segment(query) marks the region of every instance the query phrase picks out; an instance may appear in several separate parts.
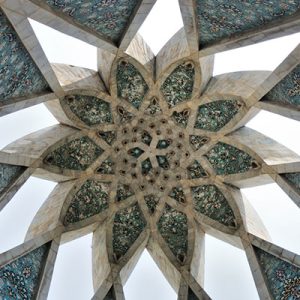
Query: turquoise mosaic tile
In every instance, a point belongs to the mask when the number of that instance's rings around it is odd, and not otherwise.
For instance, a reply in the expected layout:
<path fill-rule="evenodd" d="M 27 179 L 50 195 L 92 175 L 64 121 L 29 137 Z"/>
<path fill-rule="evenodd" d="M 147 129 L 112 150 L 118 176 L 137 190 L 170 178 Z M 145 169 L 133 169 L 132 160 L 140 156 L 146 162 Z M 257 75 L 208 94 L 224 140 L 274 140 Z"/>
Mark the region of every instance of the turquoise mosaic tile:
<path fill-rule="evenodd" d="M 2 192 L 3 192 L 12 185 L 19 176 L 21 176 L 26 169 L 26 167 L 13 165 L 6 164 L 0 163 L 0 196 Z"/>
<path fill-rule="evenodd" d="M 102 174 L 115 174 L 115 164 L 111 157 L 110 157 L 103 161 L 103 162 L 97 170 L 97 173 Z"/>
<path fill-rule="evenodd" d="M 134 114 L 133 114 L 125 109 L 123 108 L 125 107 L 119 106 L 117 108 L 118 118 L 119 116 L 119 121 L 122 125 L 123 124 L 130 122 L 134 117 Z"/>
<path fill-rule="evenodd" d="M 175 69 L 164 82 L 161 88 L 161 91 L 165 98 L 168 104 L 169 108 L 173 107 L 180 103 L 191 99 L 193 90 L 194 84 L 195 71 L 193 63 L 188 62 L 180 65 L 177 67 Z"/>
<path fill-rule="evenodd" d="M 145 110 L 145 113 L 152 116 L 158 115 L 162 113 L 162 110 L 159 104 L 159 101 L 155 98 L 153 98 L 150 102 L 150 103 Z"/>
<path fill-rule="evenodd" d="M 118 97 L 126 100 L 130 103 L 136 108 L 139 109 L 149 88 L 144 79 L 138 70 L 131 64 L 122 60 L 118 65 L 117 70 L 117 87 Z"/>
<path fill-rule="evenodd" d="M 156 147 L 158 149 L 165 149 L 169 147 L 171 145 L 172 141 L 170 140 L 159 140 Z"/>
<path fill-rule="evenodd" d="M 109 184 L 94 180 L 87 180 L 81 187 L 75 195 L 72 200 L 67 210 L 64 220 L 65 225 L 78 222 L 100 213 L 101 212 L 108 208 L 109 196 Z"/>
<path fill-rule="evenodd" d="M 69 106 L 70 110 L 84 123 L 89 126 L 92 126 L 102 124 L 108 124 L 113 122 L 112 112 L 111 111 L 111 107 L 109 103 L 103 100 L 96 97 L 91 96 L 77 95 L 69 95 L 64 98 L 64 103 Z"/>
<path fill-rule="evenodd" d="M 169 197 L 173 198 L 175 200 L 180 203 L 184 203 L 186 202 L 186 198 L 182 187 L 174 187 L 169 194 Z"/>
<path fill-rule="evenodd" d="M 103 139 L 108 145 L 111 145 L 116 141 L 117 135 L 115 131 L 99 131 L 98 133 L 99 137 Z"/>
<path fill-rule="evenodd" d="M 155 195 L 153 194 L 149 194 L 151 195 L 148 195 L 144 197 L 148 210 L 149 214 L 152 215 L 155 213 L 156 209 L 157 206 L 159 202 L 159 198 Z"/>
<path fill-rule="evenodd" d="M 119 183 L 117 187 L 116 200 L 118 202 L 123 201 L 130 197 L 134 195 L 134 193 L 130 186 L 128 185 L 120 184 Z"/>
<path fill-rule="evenodd" d="M 152 136 L 146 131 L 143 131 L 142 135 L 141 136 L 141 141 L 145 144 L 149 146 L 150 146 L 152 140 Z"/>
<path fill-rule="evenodd" d="M 0 77 L 1 84 L 0 89 L 0 102 L 5 103 L 7 100 L 21 97 L 25 97 L 52 92 L 48 84 L 26 49 L 2 10 L 0 8 Z"/>
<path fill-rule="evenodd" d="M 298 107 L 300 106 L 300 64 L 293 70 L 281 81 L 267 93 L 263 99 L 263 101 L 273 101 L 284 104 L 287 104 Z"/>
<path fill-rule="evenodd" d="M 184 110 L 181 112 L 176 112 L 178 111 L 173 112 L 172 117 L 172 118 L 176 125 L 180 126 L 181 127 L 186 128 L 186 127 L 188 123 L 190 113 L 189 110 Z"/>
<path fill-rule="evenodd" d="M 198 212 L 226 226 L 236 227 L 236 222 L 234 214 L 224 195 L 222 193 L 216 186 L 212 185 L 205 185 L 192 188 L 192 194 L 194 206 L 194 209 Z"/>
<path fill-rule="evenodd" d="M 195 161 L 190 165 L 187 167 L 188 177 L 190 179 L 192 179 L 205 178 L 209 176 L 208 174 L 197 160 L 193 160 Z"/>
<path fill-rule="evenodd" d="M 295 300 L 300 299 L 300 268 L 299 268 L 268 253 L 256 247 L 253 247 L 270 292 L 274 298 L 274 300 Z"/>
<path fill-rule="evenodd" d="M 50 247 L 50 242 L 34 250 L 23 256 L 4 266 L 0 270 L 0 299 L 7 300 L 14 300 L 35 299 L 38 291 L 41 278 L 44 267 L 48 254 Z"/>
<path fill-rule="evenodd" d="M 117 259 L 126 254 L 132 245 L 140 235 L 146 226 L 146 222 L 144 217 L 137 203 L 135 205 L 117 212 L 114 219 L 113 232 L 113 251 Z"/>
<path fill-rule="evenodd" d="M 166 242 L 170 249 L 174 255 L 179 261 L 184 262 L 187 254 L 188 246 L 188 231 L 187 216 L 183 213 L 174 209 L 168 205 L 166 205 L 162 215 L 159 220 L 157 224 L 158 230 Z"/>
<path fill-rule="evenodd" d="M 226 175 L 246 172 L 254 168 L 258 167 L 257 164 L 253 165 L 253 158 L 247 153 L 233 146 L 223 143 L 219 142 L 205 155 L 213 167 L 215 171 L 218 175 Z"/>
<path fill-rule="evenodd" d="M 91 30 L 99 34 L 100 34 L 116 43 L 119 42 L 124 32 L 130 21 L 132 15 L 138 6 L 139 1 L 135 0 L 93 0 L 89 1 L 77 0 L 45 0 L 46 3 L 53 9 L 63 14 L 67 18 L 71 18 L 74 22 Z"/>
<path fill-rule="evenodd" d="M 129 150 L 128 149 L 128 154 L 134 157 L 135 158 L 137 158 L 141 156 L 144 152 L 145 151 L 139 148 L 140 147 L 136 147 L 134 148 L 133 148 Z"/>
<path fill-rule="evenodd" d="M 166 156 L 156 156 L 157 161 L 159 166 L 163 169 L 168 170 L 170 167 L 169 162 Z"/>
<path fill-rule="evenodd" d="M 145 175 L 149 174 L 153 168 L 151 161 L 148 157 L 147 159 L 142 162 L 141 164 L 142 174 Z"/>
<path fill-rule="evenodd" d="M 209 140 L 208 138 L 204 136 L 191 135 L 190 134 L 189 141 L 193 149 L 196 151 L 198 150 L 208 142 Z"/>
<path fill-rule="evenodd" d="M 87 169 L 104 151 L 98 146 L 89 138 L 86 136 L 73 140 L 62 146 L 58 148 L 46 156 L 44 160 L 46 164 L 57 166 L 63 169 L 79 170 L 82 171 Z"/>
<path fill-rule="evenodd" d="M 241 106 L 240 102 L 233 100 L 220 100 L 212 102 L 199 106 L 195 124 L 195 128 L 209 131 L 216 132 L 222 128 L 237 114 Z"/>
<path fill-rule="evenodd" d="M 200 48 L 208 46 L 218 42 L 224 38 L 229 38 L 243 34 L 250 30 L 260 30 L 265 26 L 270 24 L 274 21 L 281 20 L 296 13 L 300 8 L 300 4 L 298 0 L 277 0 L 269 1 L 247 0 L 240 1 L 238 0 L 196 0 L 196 12 L 198 16 L 198 26 L 200 42 Z"/>

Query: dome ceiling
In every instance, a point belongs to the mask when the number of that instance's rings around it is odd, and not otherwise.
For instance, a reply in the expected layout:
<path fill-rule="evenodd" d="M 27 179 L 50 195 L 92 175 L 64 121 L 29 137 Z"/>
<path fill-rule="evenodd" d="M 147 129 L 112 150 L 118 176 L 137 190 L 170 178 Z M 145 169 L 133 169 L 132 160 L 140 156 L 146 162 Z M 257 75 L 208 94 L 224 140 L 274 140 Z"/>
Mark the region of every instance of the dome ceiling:
<path fill-rule="evenodd" d="M 0 299 L 46 299 L 59 245 L 93 231 L 93 278 L 95 293 L 93 299 L 124 299 L 123 287 L 145 246 L 178 295 L 178 299 L 210 299 L 203 286 L 204 238 L 205 232 L 244 250 L 247 256 L 258 292 L 261 299 L 300 299 L 300 256 L 273 244 L 262 222 L 240 189 L 275 182 L 300 206 L 300 157 L 282 145 L 258 132 L 246 127 L 247 122 L 262 108 L 299 121 L 300 85 L 300 45 L 272 72 L 265 71 L 229 73 L 213 77 L 214 53 L 299 31 L 299 1 L 274 1 L 272 5 L 259 1 L 180 1 L 184 28 L 173 37 L 156 56 L 137 32 L 155 2 L 115 0 L 99 1 L 17 1 L 1 1 L 0 21 L 1 25 L 0 74 L 0 116 L 43 102 L 60 123 L 29 135 L 7 146 L 0 151 L 0 211 L 10 201 L 15 193 L 31 175 L 59 182 L 38 212 L 29 228 L 24 244 L 0 255 Z M 56 64 L 50 65 L 28 21 L 29 17 L 98 47 L 98 72 L 68 65 Z"/>

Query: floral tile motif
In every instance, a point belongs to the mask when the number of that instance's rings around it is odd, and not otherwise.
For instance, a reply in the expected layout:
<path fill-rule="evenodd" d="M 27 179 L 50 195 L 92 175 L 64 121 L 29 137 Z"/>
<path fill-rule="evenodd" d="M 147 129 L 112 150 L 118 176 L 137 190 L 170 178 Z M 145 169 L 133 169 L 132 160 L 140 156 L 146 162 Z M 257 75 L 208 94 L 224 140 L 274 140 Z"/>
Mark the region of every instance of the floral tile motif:
<path fill-rule="evenodd" d="M 149 174 L 153 168 L 152 165 L 151 160 L 148 158 L 141 163 L 142 174 L 145 175 Z"/>
<path fill-rule="evenodd" d="M 263 101 L 273 101 L 285 104 L 289 104 L 298 107 L 300 106 L 300 65 L 299 65 L 291 72 L 281 81 L 267 93 L 263 99 Z"/>
<path fill-rule="evenodd" d="M 155 97 L 153 98 L 152 98 L 150 103 L 148 107 L 145 109 L 145 113 L 152 116 L 161 114 L 162 112 L 162 110 L 159 104 L 159 102 Z"/>
<path fill-rule="evenodd" d="M 219 142 L 205 155 L 213 167 L 217 175 L 226 175 L 246 172 L 252 169 L 258 168 L 257 164 L 251 156 L 247 153 L 233 146 L 220 142 Z"/>
<path fill-rule="evenodd" d="M 140 105 L 141 105 L 148 90 L 148 86 L 144 79 L 138 70 L 131 64 L 122 60 L 118 65 L 117 70 L 117 89 L 118 97 L 126 100 L 130 103 L 136 108 L 139 109 Z"/>
<path fill-rule="evenodd" d="M 64 224 L 66 225 L 78 222 L 100 213 L 101 212 L 108 208 L 108 204 L 109 198 L 108 196 L 109 192 L 109 184 L 94 180 L 87 180 L 81 187 L 75 195 L 72 200 L 67 210 L 64 220 Z"/>
<path fill-rule="evenodd" d="M 205 185 L 192 188 L 192 193 L 194 205 L 195 210 L 200 213 L 214 220 L 219 222 L 225 226 L 236 227 L 236 222 L 234 214 L 225 197 L 217 187 L 213 185 Z"/>
<path fill-rule="evenodd" d="M 103 162 L 97 170 L 97 173 L 102 174 L 115 174 L 115 164 L 111 157 L 110 157 L 103 161 Z"/>
<path fill-rule="evenodd" d="M 130 122 L 134 117 L 134 115 L 130 112 L 125 109 L 123 108 L 125 107 L 119 106 L 117 108 L 118 118 L 119 116 L 119 121 L 122 125 L 123 124 Z"/>
<path fill-rule="evenodd" d="M 184 262 L 187 254 L 188 244 L 188 231 L 187 216 L 183 213 L 174 209 L 166 204 L 165 208 L 162 215 L 159 220 L 157 226 L 158 226 L 158 230 L 168 245 L 170 249 L 174 255 L 180 262 Z"/>
<path fill-rule="evenodd" d="M 146 204 L 147 205 L 149 214 L 152 215 L 155 213 L 156 209 L 157 206 L 159 202 L 159 198 L 154 194 L 149 194 L 151 195 L 148 195 L 144 197 Z"/>
<path fill-rule="evenodd" d="M 222 128 L 236 115 L 239 110 L 241 106 L 240 102 L 236 100 L 221 100 L 212 102 L 199 106 L 195 124 L 195 128 L 209 131 L 216 132 Z"/>
<path fill-rule="evenodd" d="M 300 190 L 300 173 L 287 173 L 285 174 L 281 174 L 285 179 L 291 183 L 293 187 L 295 187 L 299 192 Z"/>
<path fill-rule="evenodd" d="M 126 253 L 142 232 L 146 226 L 146 222 L 142 213 L 137 203 L 135 205 L 117 212 L 114 219 L 113 230 L 113 249 L 115 256 L 117 260 L 122 256 L 126 254 Z"/>
<path fill-rule="evenodd" d="M 6 265 L 0 269 L 0 299 L 6 300 L 29 299 L 35 299 L 40 283 L 41 277 L 48 254 L 50 246 L 50 242 L 36 249 Z"/>
<path fill-rule="evenodd" d="M 208 174 L 203 168 L 200 163 L 196 160 L 194 160 L 194 162 L 190 165 L 187 168 L 188 174 L 188 178 L 190 179 L 205 178 L 209 176 Z"/>
<path fill-rule="evenodd" d="M 6 100 L 22 97 L 37 95 L 52 92 L 48 84 L 40 71 L 34 62 L 15 31 L 13 27 L 5 16 L 4 12 L 0 8 L 0 43 L 1 47 L 0 58 L 0 79 L 1 83 L 0 90 L 0 102 L 5 103 Z"/>
<path fill-rule="evenodd" d="M 189 62 L 185 62 L 187 63 L 182 64 L 175 68 L 175 69 L 164 82 L 161 88 L 161 91 L 167 102 L 169 107 L 170 108 L 180 103 L 191 99 L 194 85 L 195 71 L 193 63 Z"/>
<path fill-rule="evenodd" d="M 79 170 L 83 171 L 87 169 L 104 151 L 98 146 L 89 138 L 86 136 L 73 140 L 62 146 L 58 148 L 49 154 L 47 156 L 44 160 L 45 164 L 57 166 L 64 169 Z"/>
<path fill-rule="evenodd" d="M 180 203 L 184 203 L 186 202 L 186 198 L 182 187 L 174 187 L 169 194 L 169 197 L 173 198 L 175 200 Z"/>
<path fill-rule="evenodd" d="M 12 184 L 13 184 L 18 177 L 21 176 L 26 169 L 26 167 L 14 165 L 12 165 L 0 163 L 0 194 L 6 190 Z"/>
<path fill-rule="evenodd" d="M 203 146 L 209 141 L 209 138 L 208 138 L 204 136 L 190 135 L 189 140 L 190 143 L 193 149 L 196 151 L 198 150 Z"/>
<path fill-rule="evenodd" d="M 65 15 L 65 17 L 70 18 L 75 22 L 102 35 L 116 43 L 120 41 L 121 37 L 129 23 L 131 15 L 132 15 L 140 2 L 136 0 L 93 0 L 89 1 L 75 0 L 68 0 L 64 1 L 60 0 L 46 0 L 45 2 L 53 9 Z"/>
<path fill-rule="evenodd" d="M 120 184 L 119 183 L 117 187 L 116 200 L 118 202 L 123 201 L 130 197 L 134 195 L 134 193 L 130 186 L 128 185 Z"/>
<path fill-rule="evenodd" d="M 276 257 L 271 254 L 266 252 L 259 248 L 253 247 L 258 260 L 262 271 L 267 282 L 268 287 L 271 293 L 275 300 L 293 300 L 300 299 L 300 269 L 293 265 Z"/>
<path fill-rule="evenodd" d="M 200 40 L 200 48 L 206 47 L 218 42 L 224 38 L 230 38 L 244 33 L 250 30 L 260 29 L 266 25 L 294 14 L 300 9 L 300 4 L 298 0 L 280 0 L 268 1 L 246 0 L 240 1 L 236 0 L 228 2 L 227 0 L 197 0 L 198 27 Z"/>
<path fill-rule="evenodd" d="M 109 131 L 103 132 L 105 131 L 99 131 L 98 134 L 98 136 L 104 140 L 107 144 L 111 146 L 113 144 L 117 137 L 117 135 L 115 131 Z"/>
<path fill-rule="evenodd" d="M 190 115 L 190 111 L 187 109 L 184 110 L 180 112 L 176 112 L 178 111 L 173 112 L 172 117 L 173 121 L 179 126 L 185 128 L 187 127 L 188 121 Z"/>
<path fill-rule="evenodd" d="M 83 95 L 69 95 L 64 98 L 63 102 L 68 105 L 71 111 L 84 123 L 89 126 L 92 126 L 102 124 L 108 124 L 113 122 L 111 107 L 109 103 L 103 100 L 96 97 Z"/>

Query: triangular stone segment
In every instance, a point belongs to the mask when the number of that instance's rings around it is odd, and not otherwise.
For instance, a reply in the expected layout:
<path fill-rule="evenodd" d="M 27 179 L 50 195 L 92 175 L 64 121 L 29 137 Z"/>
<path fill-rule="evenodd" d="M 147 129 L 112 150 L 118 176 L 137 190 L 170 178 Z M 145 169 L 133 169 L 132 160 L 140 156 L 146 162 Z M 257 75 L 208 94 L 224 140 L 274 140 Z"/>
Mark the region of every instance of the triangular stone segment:
<path fill-rule="evenodd" d="M 300 192 L 300 174 L 299 172 L 297 173 L 291 173 L 281 174 L 281 176 L 287 180 L 292 186 Z"/>
<path fill-rule="evenodd" d="M 194 206 L 194 209 L 198 212 L 226 226 L 236 227 L 236 220 L 233 211 L 227 201 L 225 197 L 222 193 L 216 186 L 212 185 L 205 185 L 192 188 L 192 194 Z"/>
<path fill-rule="evenodd" d="M 122 184 L 118 184 L 117 188 L 116 197 L 116 201 L 118 202 L 123 201 L 130 197 L 134 195 L 134 193 L 132 189 L 129 185 Z"/>
<path fill-rule="evenodd" d="M 135 116 L 130 112 L 126 110 L 123 106 L 117 106 L 117 112 L 119 120 L 120 123 L 123 124 L 130 122 Z"/>
<path fill-rule="evenodd" d="M 117 68 L 117 87 L 118 97 L 119 97 L 127 101 L 137 109 L 140 107 L 149 88 L 147 84 L 141 74 L 136 68 L 136 67 L 129 63 L 124 61 L 120 61 Z"/>
<path fill-rule="evenodd" d="M 195 294 L 190 287 L 188 290 L 188 300 L 200 300 Z"/>
<path fill-rule="evenodd" d="M 113 230 L 113 250 L 116 260 L 125 255 L 130 248 L 142 232 L 146 226 L 146 222 L 144 217 L 140 209 L 138 204 L 134 204 L 134 205 L 125 209 L 121 210 L 117 212 L 114 219 Z"/>
<path fill-rule="evenodd" d="M 203 146 L 209 141 L 209 138 L 204 136 L 190 135 L 189 140 L 190 143 L 192 148 L 196 151 L 200 149 Z"/>
<path fill-rule="evenodd" d="M 289 74 L 274 87 L 267 93 L 263 99 L 263 101 L 274 101 L 282 104 L 286 104 L 298 107 L 300 106 L 300 63 L 296 68 L 292 70 Z"/>
<path fill-rule="evenodd" d="M 188 177 L 190 179 L 207 178 L 209 176 L 208 174 L 203 168 L 200 163 L 196 160 L 194 160 L 194 162 L 190 165 L 187 167 Z"/>
<path fill-rule="evenodd" d="M 80 25 L 101 35 L 115 43 L 119 42 L 129 23 L 131 17 L 140 2 L 136 0 L 101 1 L 90 1 L 76 0 L 68 1 L 44 0 L 51 8 L 58 12 L 63 14 L 65 18 L 69 18 Z"/>
<path fill-rule="evenodd" d="M 195 70 L 194 66 L 192 62 L 186 62 L 176 67 L 163 84 L 161 88 L 161 91 L 165 98 L 168 104 L 169 108 L 173 107 L 178 104 L 182 102 L 186 101 L 192 98 L 192 94 L 194 85 Z"/>
<path fill-rule="evenodd" d="M 63 99 L 63 103 L 68 106 L 73 113 L 84 123 L 89 126 L 92 126 L 102 124 L 108 124 L 113 122 L 112 112 L 111 111 L 111 107 L 109 103 L 103 100 L 96 97 L 83 95 L 68 95 Z"/>
<path fill-rule="evenodd" d="M 157 224 L 158 230 L 165 241 L 176 258 L 183 264 L 187 256 L 188 244 L 188 229 L 187 216 L 183 213 L 174 209 L 167 204 L 164 209 L 163 213 L 159 220 Z"/>
<path fill-rule="evenodd" d="M 162 110 L 159 104 L 159 102 L 156 98 L 152 98 L 150 103 L 145 110 L 145 113 L 151 116 L 155 116 L 161 114 L 162 112 Z"/>
<path fill-rule="evenodd" d="M 155 213 L 156 209 L 157 206 L 159 202 L 159 198 L 155 195 L 153 194 L 149 194 L 151 195 L 148 195 L 144 197 L 146 204 L 148 208 L 149 214 L 152 215 Z"/>
<path fill-rule="evenodd" d="M 299 1 L 280 0 L 276 0 L 271 3 L 267 1 L 258 1 L 254 0 L 242 1 L 235 1 L 229 4 L 228 5 L 228 0 L 196 0 L 196 9 L 198 29 L 200 41 L 200 48 L 206 47 L 219 42 L 223 39 L 238 36 L 251 30 L 260 30 L 273 22 L 282 20 L 285 18 L 296 13 L 299 9 Z"/>
<path fill-rule="evenodd" d="M 114 287 L 111 287 L 111 288 L 107 294 L 104 298 L 104 300 L 116 300 L 115 292 L 114 291 Z"/>
<path fill-rule="evenodd" d="M 267 252 L 266 252 L 259 248 L 253 247 L 259 263 L 261 269 L 265 278 L 268 288 L 275 300 L 280 300 L 284 299 L 289 300 L 293 300 L 300 299 L 300 268 L 293 265 Z"/>
<path fill-rule="evenodd" d="M 108 175 L 115 174 L 115 163 L 112 159 L 111 157 L 108 157 L 100 166 L 97 170 L 98 175 L 99 174 Z"/>
<path fill-rule="evenodd" d="M 76 170 L 82 171 L 87 169 L 104 151 L 97 145 L 89 138 L 89 137 L 86 136 L 73 140 L 58 148 L 49 154 L 47 156 L 44 160 L 45 163 L 49 165 L 53 165 L 63 169 L 67 169 Z"/>
<path fill-rule="evenodd" d="M 98 134 L 98 136 L 104 140 L 108 145 L 112 145 L 116 139 L 117 137 L 117 135 L 115 131 L 99 131 Z"/>
<path fill-rule="evenodd" d="M 187 126 L 190 114 L 190 111 L 187 109 L 184 110 L 180 112 L 176 112 L 178 111 L 173 112 L 172 117 L 172 118 L 176 125 L 180 126 L 181 127 L 186 128 Z"/>
<path fill-rule="evenodd" d="M 198 107 L 198 111 L 194 128 L 215 132 L 216 132 L 223 128 L 238 112 L 242 105 L 239 101 L 235 100 L 219 100 L 202 105 Z"/>
<path fill-rule="evenodd" d="M 219 142 L 207 153 L 205 155 L 213 167 L 215 171 L 219 175 L 226 175 L 246 172 L 252 169 L 257 169 L 259 166 L 257 162 L 247 153 L 233 146 L 229 145 L 225 143 Z"/>
<path fill-rule="evenodd" d="M 26 167 L 13 165 L 6 164 L 0 163 L 0 195 L 15 182 L 18 177 L 21 176 L 26 169 Z"/>
<path fill-rule="evenodd" d="M 75 195 L 72 200 L 67 210 L 64 220 L 65 225 L 78 222 L 86 219 L 100 213 L 108 208 L 109 196 L 109 184 L 104 183 L 99 181 L 91 180 L 87 180 L 81 187 Z"/>
<path fill-rule="evenodd" d="M 25 97 L 52 92 L 48 84 L 28 52 L 9 21 L 2 10 L 0 8 L 0 43 L 1 47 L 0 60 L 0 79 L 1 83 L 0 90 L 0 99 L 3 104 L 7 100 L 21 97 Z"/>
<path fill-rule="evenodd" d="M 35 299 L 38 291 L 41 278 L 50 247 L 51 243 L 48 243 L 36 249 L 6 265 L 0 269 L 0 299 L 10 300 L 21 299 Z"/>

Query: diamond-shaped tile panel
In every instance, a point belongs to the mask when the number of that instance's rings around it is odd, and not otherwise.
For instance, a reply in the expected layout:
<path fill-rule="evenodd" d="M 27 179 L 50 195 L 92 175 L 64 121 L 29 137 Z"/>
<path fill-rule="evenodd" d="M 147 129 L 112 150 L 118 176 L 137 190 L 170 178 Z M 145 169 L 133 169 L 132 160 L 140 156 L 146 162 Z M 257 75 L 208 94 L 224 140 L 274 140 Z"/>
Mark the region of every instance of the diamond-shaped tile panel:
<path fill-rule="evenodd" d="M 0 194 L 12 185 L 19 176 L 23 174 L 23 173 L 26 169 L 26 167 L 13 165 L 6 164 L 0 163 Z"/>
<path fill-rule="evenodd" d="M 192 194 L 194 206 L 194 209 L 198 212 L 206 216 L 227 226 L 236 227 L 236 222 L 234 214 L 224 195 L 222 193 L 216 186 L 212 185 L 205 185 L 192 188 Z"/>
<path fill-rule="evenodd" d="M 98 134 L 98 136 L 104 140 L 108 145 L 112 145 L 116 139 L 117 137 L 117 135 L 115 131 L 109 131 L 103 132 L 105 131 L 99 131 Z"/>
<path fill-rule="evenodd" d="M 196 11 L 198 18 L 198 27 L 200 42 L 200 47 L 205 47 L 215 43 L 224 38 L 229 38 L 246 32 L 250 30 L 260 29 L 274 21 L 278 21 L 296 13 L 300 9 L 298 0 L 282 0 L 264 1 L 250 0 L 240 1 L 216 0 L 197 0 Z"/>
<path fill-rule="evenodd" d="M 136 0 L 109 0 L 105 1 L 93 0 L 89 1 L 77 0 L 62 1 L 52 0 L 44 0 L 50 7 L 62 14 L 67 18 L 71 18 L 76 23 L 104 36 L 108 39 L 116 43 L 119 41 L 129 23 L 131 15 L 132 15 L 140 2 Z"/>
<path fill-rule="evenodd" d="M 142 170 L 142 174 L 145 175 L 149 174 L 152 169 L 153 169 L 151 161 L 148 157 L 147 159 L 142 162 L 141 165 Z"/>
<path fill-rule="evenodd" d="M 169 162 L 166 156 L 156 156 L 157 161 L 159 166 L 163 169 L 167 170 L 171 167 L 170 166 Z"/>
<path fill-rule="evenodd" d="M 126 253 L 142 232 L 146 226 L 146 222 L 144 217 L 137 203 L 136 204 L 128 208 L 118 211 L 115 216 L 113 226 L 113 250 L 116 260 L 117 260 L 122 256 L 126 254 Z"/>
<path fill-rule="evenodd" d="M 50 242 L 36 249 L 6 265 L 0 269 L 0 299 L 10 300 L 15 299 L 35 299 L 40 285 L 41 275 L 43 271 L 50 247 Z"/>
<path fill-rule="evenodd" d="M 71 111 L 84 123 L 89 126 L 112 123 L 113 121 L 110 103 L 96 97 L 83 95 L 69 95 L 64 98 L 63 102 L 68 105 Z"/>
<path fill-rule="evenodd" d="M 101 212 L 108 208 L 109 195 L 109 184 L 94 180 L 87 180 L 80 188 L 73 198 L 67 210 L 64 220 L 64 224 L 66 225 L 84 220 Z"/>
<path fill-rule="evenodd" d="M 171 145 L 172 141 L 173 140 L 159 140 L 156 147 L 158 149 L 165 149 L 169 147 Z"/>
<path fill-rule="evenodd" d="M 179 103 L 186 101 L 191 99 L 194 85 L 195 70 L 192 62 L 187 62 L 182 64 L 175 68 L 175 69 L 165 81 L 161 87 L 161 91 L 167 101 L 169 108 L 173 107 Z"/>
<path fill-rule="evenodd" d="M 239 101 L 235 100 L 219 100 L 199 106 L 195 124 L 195 128 L 214 132 L 218 131 L 226 125 L 238 112 L 242 105 Z"/>
<path fill-rule="evenodd" d="M 152 139 L 151 135 L 146 131 L 143 131 L 142 135 L 141 136 L 141 141 L 145 144 L 149 146 L 150 146 Z"/>
<path fill-rule="evenodd" d="M 157 226 L 158 226 L 158 230 L 168 245 L 170 249 L 174 255 L 179 261 L 183 263 L 186 258 L 188 246 L 188 231 L 187 216 L 183 213 L 174 209 L 168 205 L 166 205 L 162 215 L 159 220 Z"/>
<path fill-rule="evenodd" d="M 134 193 L 130 186 L 129 185 L 119 184 L 118 183 L 116 197 L 116 201 L 119 202 L 125 200 L 130 197 L 134 195 Z"/>
<path fill-rule="evenodd" d="M 186 202 L 186 198 L 182 187 L 174 187 L 169 194 L 169 197 L 173 198 L 175 200 L 180 203 L 184 203 Z"/>
<path fill-rule="evenodd" d="M 82 171 L 87 169 L 104 151 L 98 146 L 89 138 L 86 136 L 73 140 L 60 147 L 48 154 L 44 161 L 47 165 L 53 165 L 63 169 L 80 170 Z"/>
<path fill-rule="evenodd" d="M 300 174 L 299 172 L 297 173 L 291 173 L 281 174 L 281 176 L 282 176 L 296 189 L 300 192 Z"/>
<path fill-rule="evenodd" d="M 205 155 L 209 161 L 212 165 L 215 171 L 219 175 L 226 175 L 246 172 L 250 170 L 259 168 L 258 163 L 247 153 L 233 146 L 220 142 L 219 142 Z"/>
<path fill-rule="evenodd" d="M 209 175 L 203 168 L 200 163 L 196 160 L 194 160 L 194 162 L 190 165 L 187 167 L 188 177 L 190 179 L 205 178 L 209 177 Z"/>
<path fill-rule="evenodd" d="M 289 300 L 293 300 L 300 299 L 300 268 L 280 259 L 273 255 L 262 250 L 261 248 L 253 247 L 259 263 L 267 283 L 268 288 L 275 300 L 280 300 L 284 299 Z"/>
<path fill-rule="evenodd" d="M 1 47 L 0 56 L 0 80 L 1 84 L 0 89 L 0 99 L 2 103 L 11 98 L 25 97 L 50 92 L 52 92 L 48 84 L 26 49 L 12 26 L 1 9 L 0 10 L 0 43 Z"/>
<path fill-rule="evenodd" d="M 159 202 L 159 198 L 154 194 L 149 194 L 151 195 L 148 195 L 144 197 L 146 204 L 148 208 L 149 214 L 152 215 L 155 213 L 156 209 L 157 206 Z"/>
<path fill-rule="evenodd" d="M 263 101 L 274 101 L 279 103 L 288 104 L 299 107 L 300 105 L 300 65 L 299 65 L 293 70 L 268 93 L 267 93 L 263 99 Z"/>
<path fill-rule="evenodd" d="M 209 138 L 204 136 L 190 135 L 189 140 L 190 143 L 193 149 L 196 151 L 198 150 L 209 141 Z"/>
<path fill-rule="evenodd" d="M 131 149 L 129 151 L 128 149 L 128 154 L 136 158 L 140 157 L 144 152 L 145 151 L 139 148 L 140 147 L 136 147 Z"/>
<path fill-rule="evenodd" d="M 138 109 L 142 103 L 147 92 L 149 88 L 144 79 L 138 70 L 131 64 L 122 60 L 118 65 L 117 70 L 117 87 L 118 97 L 126 100 L 130 103 L 136 108 Z"/>

